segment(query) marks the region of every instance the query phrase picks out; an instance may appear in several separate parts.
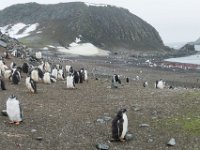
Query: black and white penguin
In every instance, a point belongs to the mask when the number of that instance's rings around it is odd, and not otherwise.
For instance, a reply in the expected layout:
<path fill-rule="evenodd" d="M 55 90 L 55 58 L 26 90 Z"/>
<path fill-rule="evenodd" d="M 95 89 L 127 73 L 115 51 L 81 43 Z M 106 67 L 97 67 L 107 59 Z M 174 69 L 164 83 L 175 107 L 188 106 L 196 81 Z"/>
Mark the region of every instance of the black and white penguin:
<path fill-rule="evenodd" d="M 118 88 L 118 84 L 117 86 L 118 83 L 121 84 L 121 80 L 120 80 L 118 75 L 116 74 L 115 73 L 112 77 L 112 82 L 111 87 L 114 88 Z"/>
<path fill-rule="evenodd" d="M 37 87 L 36 83 L 32 78 L 28 76 L 27 78 L 26 76 L 25 83 L 26 86 L 30 92 L 35 93 L 37 92 Z"/>
<path fill-rule="evenodd" d="M 0 78 L 0 89 L 2 90 L 6 90 L 5 83 L 1 77 Z"/>
<path fill-rule="evenodd" d="M 84 76 L 84 68 L 81 68 L 79 71 L 79 79 L 80 77 L 79 82 L 82 83 L 83 83 L 85 77 Z"/>
<path fill-rule="evenodd" d="M 55 77 L 56 80 L 58 76 L 58 69 L 57 68 L 53 68 L 51 74 L 51 75 Z"/>
<path fill-rule="evenodd" d="M 59 69 L 58 71 L 58 75 L 57 78 L 61 80 L 64 80 L 65 76 L 64 70 L 63 69 Z"/>
<path fill-rule="evenodd" d="M 18 84 L 21 80 L 21 75 L 19 71 L 17 70 L 15 70 L 12 75 L 12 80 L 13 84 Z"/>
<path fill-rule="evenodd" d="M 10 123 L 13 123 L 11 124 L 15 123 L 16 125 L 20 124 L 21 121 L 22 123 L 22 110 L 20 105 L 19 100 L 17 100 L 16 96 L 12 95 L 8 98 L 8 99 L 6 103 L 6 111 L 10 120 Z"/>
<path fill-rule="evenodd" d="M 88 72 L 85 68 L 84 70 L 84 81 L 87 81 L 88 83 Z"/>
<path fill-rule="evenodd" d="M 126 82 L 129 83 L 129 79 L 130 78 L 126 77 Z"/>
<path fill-rule="evenodd" d="M 23 63 L 22 68 L 23 73 L 28 73 L 29 71 L 29 67 L 28 63 L 24 62 L 26 63 Z"/>
<path fill-rule="evenodd" d="M 158 82 L 158 79 L 155 83 L 155 88 L 162 89 L 164 89 L 165 85 L 165 83 L 161 78 Z"/>
<path fill-rule="evenodd" d="M 70 65 L 66 65 L 65 67 L 66 73 L 73 73 L 74 71 L 73 67 Z"/>
<path fill-rule="evenodd" d="M 146 80 L 143 84 L 143 87 L 147 87 L 148 86 L 148 82 Z"/>
<path fill-rule="evenodd" d="M 67 88 L 75 88 L 74 76 L 71 74 L 69 74 L 66 79 L 66 82 Z"/>
<path fill-rule="evenodd" d="M 77 73 L 76 69 L 73 74 L 74 78 L 75 85 L 76 84 L 78 84 L 80 80 L 80 76 L 78 71 Z"/>
<path fill-rule="evenodd" d="M 30 74 L 31 78 L 36 82 L 39 82 L 39 79 L 43 79 L 44 74 L 43 73 L 41 69 L 40 68 L 36 68 L 32 70 Z"/>
<path fill-rule="evenodd" d="M 128 118 L 126 114 L 127 109 L 126 111 L 126 109 L 121 109 L 117 114 L 115 118 L 113 119 L 112 124 L 112 136 L 113 140 L 117 141 L 121 141 L 124 142 L 125 140 L 125 136 L 128 130 Z"/>
<path fill-rule="evenodd" d="M 11 62 L 10 67 L 10 69 L 12 69 L 16 67 L 18 65 L 14 62 Z"/>
<path fill-rule="evenodd" d="M 50 73 L 49 72 L 45 72 L 43 78 L 44 83 L 49 84 L 51 84 L 51 80 Z"/>

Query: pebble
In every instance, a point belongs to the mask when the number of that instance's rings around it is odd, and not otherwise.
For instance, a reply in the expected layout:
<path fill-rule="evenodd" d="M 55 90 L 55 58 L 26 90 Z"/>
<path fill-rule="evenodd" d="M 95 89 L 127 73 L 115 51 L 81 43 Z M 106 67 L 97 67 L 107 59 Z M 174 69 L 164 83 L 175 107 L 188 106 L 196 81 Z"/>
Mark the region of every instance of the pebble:
<path fill-rule="evenodd" d="M 33 133 L 37 131 L 36 129 L 32 129 L 31 132 Z"/>
<path fill-rule="evenodd" d="M 96 147 L 97 149 L 102 150 L 108 150 L 109 148 L 110 147 L 106 144 L 97 144 Z"/>
<path fill-rule="evenodd" d="M 139 127 L 149 127 L 151 125 L 147 124 L 140 124 Z"/>
<path fill-rule="evenodd" d="M 128 141 L 132 140 L 134 137 L 132 133 L 128 133 L 125 135 L 125 139 Z"/>
<path fill-rule="evenodd" d="M 148 138 L 148 143 L 152 143 L 153 141 L 153 139 L 151 137 L 149 140 Z"/>
<path fill-rule="evenodd" d="M 1 113 L 3 116 L 8 116 L 8 115 L 6 111 L 7 110 L 2 110 Z"/>
<path fill-rule="evenodd" d="M 103 119 L 105 121 L 109 121 L 113 118 L 106 116 L 104 116 Z"/>
<path fill-rule="evenodd" d="M 40 137 L 36 137 L 35 139 L 39 141 L 40 141 L 44 138 Z"/>
<path fill-rule="evenodd" d="M 176 143 L 174 138 L 171 138 L 167 144 L 169 146 L 174 146 Z"/>
<path fill-rule="evenodd" d="M 97 119 L 97 123 L 98 122 L 102 124 L 105 123 L 104 119 Z"/>

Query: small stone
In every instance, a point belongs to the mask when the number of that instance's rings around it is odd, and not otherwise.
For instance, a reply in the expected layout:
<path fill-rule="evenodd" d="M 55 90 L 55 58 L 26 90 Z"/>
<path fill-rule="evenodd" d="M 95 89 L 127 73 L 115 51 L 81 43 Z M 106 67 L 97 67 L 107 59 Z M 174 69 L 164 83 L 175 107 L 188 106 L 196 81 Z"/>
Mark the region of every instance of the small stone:
<path fill-rule="evenodd" d="M 147 124 L 140 124 L 139 127 L 149 127 L 151 125 Z"/>
<path fill-rule="evenodd" d="M 110 147 L 106 144 L 97 144 L 96 147 L 97 149 L 102 150 L 108 150 L 109 148 Z"/>
<path fill-rule="evenodd" d="M 154 140 L 150 138 L 149 140 L 148 138 L 148 143 L 152 143 L 153 141 Z"/>
<path fill-rule="evenodd" d="M 40 141 L 44 138 L 41 137 L 36 137 L 36 140 Z"/>
<path fill-rule="evenodd" d="M 169 146 L 174 146 L 176 143 L 174 138 L 171 138 L 167 144 Z"/>
<path fill-rule="evenodd" d="M 104 115 L 104 119 L 103 117 L 104 121 L 108 121 L 112 119 L 111 117 L 105 116 Z"/>
<path fill-rule="evenodd" d="M 1 113 L 3 116 L 8 116 L 8 115 L 6 111 L 7 110 L 2 110 Z"/>
<path fill-rule="evenodd" d="M 31 132 L 33 133 L 37 131 L 36 129 L 32 129 Z"/>
<path fill-rule="evenodd" d="M 97 123 L 98 122 L 102 124 L 105 123 L 104 119 L 97 119 Z"/>
<path fill-rule="evenodd" d="M 125 135 L 125 139 L 128 141 L 132 140 L 134 137 L 132 133 L 128 133 Z"/>
<path fill-rule="evenodd" d="M 133 109 L 135 110 L 133 111 L 140 111 L 141 109 L 137 107 Z"/>

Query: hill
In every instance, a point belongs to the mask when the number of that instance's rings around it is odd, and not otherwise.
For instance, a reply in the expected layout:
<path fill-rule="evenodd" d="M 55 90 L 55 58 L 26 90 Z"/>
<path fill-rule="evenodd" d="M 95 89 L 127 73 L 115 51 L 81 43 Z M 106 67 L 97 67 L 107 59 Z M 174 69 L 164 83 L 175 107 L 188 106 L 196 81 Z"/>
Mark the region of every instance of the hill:
<path fill-rule="evenodd" d="M 51 5 L 42 5 L 35 3 L 17 4 L 0 11 L 0 25 L 4 30 L 8 30 L 18 23 L 23 23 L 23 24 L 16 34 L 27 32 L 27 28 L 34 24 L 35 29 L 33 30 L 28 29 L 30 33 L 20 39 L 23 42 L 28 45 L 32 45 L 44 46 L 49 44 L 54 45 L 68 47 L 77 37 L 81 39 L 81 42 L 85 43 L 88 42 L 93 44 L 104 49 L 115 50 L 113 49 L 146 50 L 161 50 L 165 49 L 163 42 L 155 28 L 142 19 L 131 13 L 126 9 L 108 5 L 104 6 L 93 6 L 80 2 L 73 2 L 69 3 L 62 3 Z"/>

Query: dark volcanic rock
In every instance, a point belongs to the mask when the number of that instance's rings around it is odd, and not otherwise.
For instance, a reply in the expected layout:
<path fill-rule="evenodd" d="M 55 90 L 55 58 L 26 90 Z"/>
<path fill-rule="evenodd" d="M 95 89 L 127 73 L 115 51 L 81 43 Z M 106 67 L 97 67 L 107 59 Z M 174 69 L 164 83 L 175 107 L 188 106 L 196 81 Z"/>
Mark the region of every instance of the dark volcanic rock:
<path fill-rule="evenodd" d="M 42 31 L 41 35 L 56 43 L 65 46 L 69 45 L 77 37 L 81 37 L 82 42 L 90 42 L 97 46 L 105 48 L 113 49 L 118 48 L 146 50 L 165 49 L 162 41 L 158 33 L 155 28 L 140 18 L 130 12 L 126 9 L 107 5 L 108 6 L 95 7 L 97 6 L 89 6 L 82 2 L 73 2 L 69 3 L 63 3 L 52 5 L 42 5 L 35 3 L 31 3 L 14 5 L 5 9 L 0 12 L 0 26 L 4 26 L 10 24 L 14 24 L 20 22 L 27 24 L 40 23 L 38 30 Z"/>

